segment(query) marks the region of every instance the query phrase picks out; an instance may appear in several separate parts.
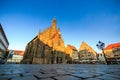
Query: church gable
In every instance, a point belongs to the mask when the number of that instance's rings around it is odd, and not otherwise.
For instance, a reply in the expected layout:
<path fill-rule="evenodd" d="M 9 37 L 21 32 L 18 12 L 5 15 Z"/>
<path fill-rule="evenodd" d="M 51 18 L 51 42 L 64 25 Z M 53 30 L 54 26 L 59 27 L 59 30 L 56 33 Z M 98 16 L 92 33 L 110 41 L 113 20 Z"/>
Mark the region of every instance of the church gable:
<path fill-rule="evenodd" d="M 26 56 L 24 56 L 24 58 L 23 62 L 34 63 L 63 63 L 63 60 L 65 63 L 65 56 L 64 47 L 65 49 L 64 45 L 64 41 L 62 39 L 60 32 L 60 30 L 56 28 L 56 19 L 53 19 L 52 24 L 53 25 L 42 32 L 39 32 L 37 36 L 32 40 L 31 40 L 29 44 L 28 43 L 25 51 L 26 52 Z M 32 55 L 29 55 L 30 54 Z"/>

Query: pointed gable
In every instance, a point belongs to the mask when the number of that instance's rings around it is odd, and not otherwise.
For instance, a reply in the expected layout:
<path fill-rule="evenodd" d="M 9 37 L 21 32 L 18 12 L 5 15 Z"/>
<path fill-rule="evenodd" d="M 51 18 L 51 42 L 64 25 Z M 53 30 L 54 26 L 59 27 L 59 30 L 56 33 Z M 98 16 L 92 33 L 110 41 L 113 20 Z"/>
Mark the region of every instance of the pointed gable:
<path fill-rule="evenodd" d="M 69 48 L 75 51 L 77 51 L 77 49 L 75 47 L 71 45 L 67 45 Z"/>
<path fill-rule="evenodd" d="M 97 55 L 95 51 L 86 43 L 83 41 L 81 44 L 80 49 L 79 47 L 79 51 L 82 50 L 89 50 L 87 51 L 91 52 L 96 56 Z"/>

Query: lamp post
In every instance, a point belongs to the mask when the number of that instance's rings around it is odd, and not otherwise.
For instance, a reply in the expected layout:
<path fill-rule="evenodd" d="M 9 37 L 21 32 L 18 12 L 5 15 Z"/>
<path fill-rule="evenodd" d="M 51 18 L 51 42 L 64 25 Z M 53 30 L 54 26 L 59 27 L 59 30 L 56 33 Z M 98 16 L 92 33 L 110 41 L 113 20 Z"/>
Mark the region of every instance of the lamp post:
<path fill-rule="evenodd" d="M 105 53 L 104 54 L 105 43 L 104 43 L 100 41 L 99 41 L 97 45 L 96 45 L 98 49 L 102 50 L 103 55 L 105 59 L 106 64 L 108 65 L 108 63 Z"/>

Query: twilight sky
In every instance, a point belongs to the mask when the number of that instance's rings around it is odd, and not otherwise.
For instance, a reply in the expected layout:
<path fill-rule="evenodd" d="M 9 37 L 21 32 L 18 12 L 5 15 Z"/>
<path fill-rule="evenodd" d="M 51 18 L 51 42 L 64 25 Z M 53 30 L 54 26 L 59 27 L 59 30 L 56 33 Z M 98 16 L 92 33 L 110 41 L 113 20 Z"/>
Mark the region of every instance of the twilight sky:
<path fill-rule="evenodd" d="M 109 44 L 113 43 L 120 42 L 120 0 L 0 0 L 0 21 L 8 39 L 9 43 L 10 43 L 9 48 L 10 49 L 25 50 L 27 43 L 31 40 L 38 34 L 40 28 L 41 32 L 42 31 L 49 27 L 52 23 L 52 19 L 55 17 L 57 20 L 57 27 L 61 27 L 60 28 L 62 34 L 62 37 L 65 43 L 65 45 L 69 44 L 73 45 L 78 49 L 79 49 L 81 42 L 84 41 L 98 52 L 100 52 L 99 51 L 96 46 L 99 40 L 100 40 L 106 44 L 106 46 Z"/>

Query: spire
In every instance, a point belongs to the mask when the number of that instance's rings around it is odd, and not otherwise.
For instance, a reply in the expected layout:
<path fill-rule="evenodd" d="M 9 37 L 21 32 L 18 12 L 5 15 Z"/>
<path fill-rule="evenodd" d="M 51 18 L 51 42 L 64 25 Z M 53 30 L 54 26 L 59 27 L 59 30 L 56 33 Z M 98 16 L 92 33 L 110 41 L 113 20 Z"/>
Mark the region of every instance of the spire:
<path fill-rule="evenodd" d="M 58 28 L 58 33 L 61 34 L 60 32 L 60 28 Z"/>
<path fill-rule="evenodd" d="M 52 27 L 55 28 L 56 28 L 56 18 L 53 18 L 52 23 Z"/>
<path fill-rule="evenodd" d="M 58 28 L 58 31 L 60 31 L 60 28 Z"/>
<path fill-rule="evenodd" d="M 40 32 L 40 27 L 39 29 L 39 34 Z"/>

